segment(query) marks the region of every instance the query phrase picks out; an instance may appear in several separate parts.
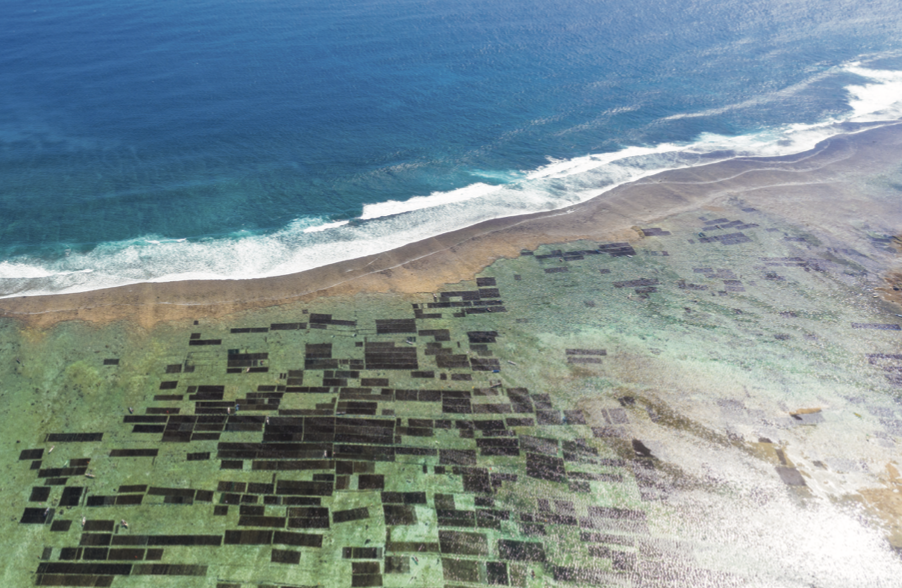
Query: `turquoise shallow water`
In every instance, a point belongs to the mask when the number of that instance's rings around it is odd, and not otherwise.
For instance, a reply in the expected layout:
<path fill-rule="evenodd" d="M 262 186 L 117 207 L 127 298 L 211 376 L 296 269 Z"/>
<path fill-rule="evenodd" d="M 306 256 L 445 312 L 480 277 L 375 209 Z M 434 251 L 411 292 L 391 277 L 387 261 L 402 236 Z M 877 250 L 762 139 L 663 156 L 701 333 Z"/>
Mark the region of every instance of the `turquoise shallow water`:
<path fill-rule="evenodd" d="M 0 68 L 0 295 L 86 290 L 138 281 L 262 276 L 284 274 L 393 247 L 490 218 L 561 207 L 651 171 L 696 164 L 737 153 L 772 154 L 800 151 L 832 131 L 829 120 L 897 118 L 899 5 L 892 2 L 850 3 L 710 2 L 454 2 L 350 2 L 332 8 L 309 2 L 171 2 L 131 5 L 101 1 L 76 4 L 48 1 L 0 6 L 0 16 L 7 25 Z"/>

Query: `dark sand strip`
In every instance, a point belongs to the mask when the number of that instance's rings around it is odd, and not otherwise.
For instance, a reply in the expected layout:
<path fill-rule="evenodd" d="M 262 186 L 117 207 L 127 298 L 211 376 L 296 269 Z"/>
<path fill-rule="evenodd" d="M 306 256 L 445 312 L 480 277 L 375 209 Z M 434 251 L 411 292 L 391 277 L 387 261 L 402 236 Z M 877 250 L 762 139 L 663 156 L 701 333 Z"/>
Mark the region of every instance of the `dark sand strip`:
<path fill-rule="evenodd" d="M 670 215 L 704 207 L 715 210 L 718 204 L 735 199 L 792 222 L 809 225 L 841 239 L 851 236 L 851 219 L 894 219 L 902 215 L 901 206 L 890 207 L 860 194 L 856 187 L 866 177 L 897 169 L 902 161 L 902 125 L 895 124 L 858 132 L 860 127 L 848 126 L 852 134 L 831 138 L 805 153 L 779 158 L 745 158 L 682 170 L 670 171 L 613 189 L 589 201 L 563 210 L 493 220 L 385 252 L 286 276 L 252 280 L 190 281 L 140 284 L 73 294 L 24 297 L 0 300 L 0 316 L 17 319 L 39 329 L 65 320 L 83 320 L 102 324 L 117 321 L 131 321 L 149 329 L 158 322 L 220 317 L 249 309 L 305 301 L 322 296 L 351 295 L 360 292 L 428 293 L 441 285 L 470 278 L 498 258 L 518 256 L 522 249 L 534 249 L 539 245 L 585 239 L 604 241 L 636 240 L 642 236 L 630 227 L 651 225 Z"/>

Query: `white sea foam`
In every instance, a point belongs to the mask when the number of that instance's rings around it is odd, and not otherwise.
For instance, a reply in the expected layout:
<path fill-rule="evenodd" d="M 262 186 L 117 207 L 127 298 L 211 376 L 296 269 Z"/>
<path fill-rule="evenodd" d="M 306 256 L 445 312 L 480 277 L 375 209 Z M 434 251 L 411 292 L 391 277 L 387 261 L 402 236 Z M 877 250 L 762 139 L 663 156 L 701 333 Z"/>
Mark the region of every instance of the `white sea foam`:
<path fill-rule="evenodd" d="M 12 280 L 17 279 L 32 279 L 52 277 L 55 273 L 44 267 L 37 265 L 31 265 L 27 263 L 13 263 L 5 261 L 0 263 L 0 280 L 8 279 Z"/>
<path fill-rule="evenodd" d="M 365 205 L 360 219 L 366 220 L 405 213 L 432 207 L 464 202 L 477 198 L 483 197 L 502 189 L 504 185 L 490 185 L 483 183 L 475 183 L 459 189 L 445 192 L 436 192 L 426 196 L 417 196 L 404 201 L 390 201 Z"/>
<path fill-rule="evenodd" d="M 863 67 L 856 63 L 849 66 L 846 70 L 872 81 L 868 84 L 848 86 L 846 89 L 851 96 L 850 105 L 854 114 L 850 119 L 857 122 L 894 120 L 902 117 L 902 72 L 896 71 L 873 70 Z"/>
<path fill-rule="evenodd" d="M 664 171 L 744 156 L 778 156 L 804 152 L 828 137 L 847 131 L 837 123 L 899 120 L 902 115 L 902 72 L 874 70 L 853 62 L 841 70 L 864 78 L 867 82 L 848 86 L 849 109 L 846 115 L 814 124 L 788 125 L 734 137 L 703 133 L 692 143 L 628 147 L 612 153 L 592 154 L 565 160 L 550 160 L 538 169 L 501 171 L 473 170 L 473 177 L 490 179 L 493 184 L 478 181 L 459 189 L 400 200 L 365 205 L 358 223 L 314 217 L 299 218 L 274 234 L 237 233 L 227 237 L 198 240 L 169 239 L 151 235 L 129 241 L 100 244 L 88 253 L 76 253 L 51 261 L 24 256 L 0 262 L 0 297 L 83 291 L 142 282 L 160 282 L 193 279 L 247 279 L 283 275 L 377 253 L 490 219 L 564 208 L 586 200 L 618 186 Z"/>
<path fill-rule="evenodd" d="M 303 229 L 303 233 L 309 233 L 320 232 L 349 224 L 350 221 L 345 220 L 343 221 L 339 221 L 312 226 Z"/>

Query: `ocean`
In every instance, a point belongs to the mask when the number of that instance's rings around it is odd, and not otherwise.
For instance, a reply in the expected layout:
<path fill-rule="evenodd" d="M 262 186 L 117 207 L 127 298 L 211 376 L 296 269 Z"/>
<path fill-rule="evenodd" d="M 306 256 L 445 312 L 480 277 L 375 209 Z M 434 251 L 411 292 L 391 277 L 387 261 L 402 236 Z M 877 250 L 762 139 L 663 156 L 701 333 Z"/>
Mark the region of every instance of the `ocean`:
<path fill-rule="evenodd" d="M 560 1 L 511 0 L 290 2 L 188 0 L 140 2 L 38 0 L 0 3 L 0 297 L 85 291 L 140 282 L 194 279 L 246 279 L 286 274 L 387 250 L 489 219 L 564 208 L 659 171 L 746 156 L 777 156 L 803 152 L 830 136 L 859 128 L 849 123 L 882 124 L 902 118 L 902 5 L 898 1 L 656 0 Z"/>

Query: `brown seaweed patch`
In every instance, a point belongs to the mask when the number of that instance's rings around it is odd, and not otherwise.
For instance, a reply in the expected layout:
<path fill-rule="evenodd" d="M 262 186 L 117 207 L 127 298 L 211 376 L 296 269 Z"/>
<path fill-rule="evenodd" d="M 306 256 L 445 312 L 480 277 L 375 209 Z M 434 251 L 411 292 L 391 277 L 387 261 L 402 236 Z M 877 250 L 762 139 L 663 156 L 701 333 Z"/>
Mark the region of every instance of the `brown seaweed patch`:
<path fill-rule="evenodd" d="M 643 406 L 649 414 L 655 414 L 654 422 L 658 425 L 685 432 L 710 443 L 725 447 L 734 447 L 749 452 L 749 447 L 743 439 L 725 434 L 709 428 L 679 413 L 661 399 L 651 396 L 643 396 L 635 395 L 637 403 Z"/>
<path fill-rule="evenodd" d="M 898 252 L 902 253 L 902 235 L 892 236 L 892 238 L 890 241 L 890 246 Z"/>
<path fill-rule="evenodd" d="M 884 285 L 877 287 L 876 290 L 884 301 L 888 301 L 902 308 L 902 270 L 890 270 L 883 275 Z"/>
<path fill-rule="evenodd" d="M 655 424 L 682 432 L 709 443 L 724 447 L 734 447 L 748 454 L 759 456 L 751 445 L 738 438 L 719 433 L 679 413 L 663 401 L 647 394 L 643 395 L 625 387 L 617 387 L 610 391 L 610 399 L 619 398 L 631 398 L 633 409 L 645 409 L 653 418 Z M 699 478 L 674 463 L 653 459 L 657 471 L 668 476 L 671 482 L 677 484 L 684 489 L 696 488 L 701 489 L 710 489 L 711 480 Z M 585 414 L 590 425 L 601 427 L 604 423 L 604 417 L 600 415 L 603 404 L 596 398 L 581 398 L 576 405 Z M 603 441 L 619 458 L 629 461 L 636 458 L 636 450 L 628 437 L 622 438 L 607 438 Z"/>
<path fill-rule="evenodd" d="M 887 539 L 894 548 L 902 550 L 902 478 L 897 468 L 889 462 L 886 467 L 886 475 L 880 477 L 886 486 L 875 488 L 870 488 L 858 491 L 865 506 L 870 513 L 880 519 L 886 526 Z"/>

